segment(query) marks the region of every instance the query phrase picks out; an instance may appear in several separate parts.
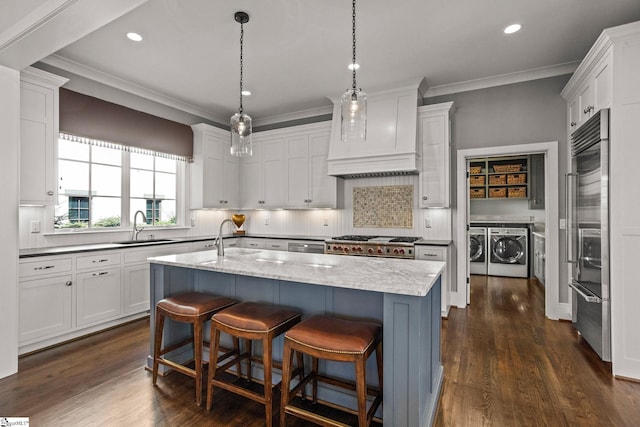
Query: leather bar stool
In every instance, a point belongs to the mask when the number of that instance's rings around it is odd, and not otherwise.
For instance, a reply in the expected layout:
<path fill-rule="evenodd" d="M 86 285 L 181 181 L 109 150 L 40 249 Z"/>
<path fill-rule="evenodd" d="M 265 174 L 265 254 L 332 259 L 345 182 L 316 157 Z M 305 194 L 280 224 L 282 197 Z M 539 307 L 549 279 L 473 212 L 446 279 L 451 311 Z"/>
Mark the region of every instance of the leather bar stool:
<path fill-rule="evenodd" d="M 301 313 L 293 310 L 268 304 L 249 302 L 242 302 L 219 312 L 213 315 L 211 323 L 211 337 L 212 349 L 209 362 L 210 367 L 207 384 L 207 409 L 211 410 L 214 386 L 227 390 L 265 405 L 265 418 L 267 427 L 272 426 L 273 408 L 273 393 L 281 384 L 272 385 L 272 340 L 300 322 Z M 253 359 L 251 349 L 251 340 L 261 340 L 263 348 L 262 363 L 264 367 L 263 393 L 259 393 L 249 389 L 236 382 L 232 382 L 224 378 L 224 371 L 243 360 L 248 360 L 248 367 L 247 380 L 251 383 L 251 363 Z M 246 343 L 246 347 L 242 353 L 237 349 L 236 353 L 225 364 L 218 366 L 218 351 L 221 331 L 234 337 L 244 339 Z M 298 359 L 300 368 L 294 372 L 303 377 L 301 357 Z"/>
<path fill-rule="evenodd" d="M 356 391 L 358 407 L 357 411 L 359 427 L 369 426 L 374 415 L 382 400 L 383 371 L 382 362 L 382 324 L 378 322 L 359 320 L 349 320 L 328 316 L 314 316 L 291 328 L 285 335 L 283 361 L 283 376 L 280 421 L 280 427 L 286 426 L 286 415 L 289 414 L 325 426 L 346 426 L 344 424 L 321 415 L 311 410 L 292 405 L 293 397 L 307 385 L 312 379 L 313 403 L 317 403 L 317 392 L 318 380 Z M 322 376 L 318 373 L 318 359 L 355 363 L 356 385 L 339 379 Z M 290 374 L 293 352 L 308 354 L 312 359 L 312 370 L 294 389 L 290 391 Z M 369 391 L 366 382 L 366 360 L 375 351 L 376 353 L 379 389 Z M 367 393 L 376 397 L 367 412 Z M 343 407 L 348 412 L 355 412 Z"/>
<path fill-rule="evenodd" d="M 158 373 L 159 363 L 167 366 L 176 371 L 196 379 L 196 402 L 199 407 L 202 400 L 202 387 L 203 367 L 202 352 L 205 345 L 203 338 L 203 324 L 216 312 L 237 303 L 234 299 L 196 292 L 189 292 L 168 297 L 161 300 L 156 304 L 156 310 L 153 364 L 153 385 L 156 385 Z M 181 342 L 162 348 L 162 341 L 165 318 L 180 322 L 192 324 L 193 332 L 191 337 Z M 164 355 L 193 342 L 195 365 L 193 369 L 165 358 Z"/>

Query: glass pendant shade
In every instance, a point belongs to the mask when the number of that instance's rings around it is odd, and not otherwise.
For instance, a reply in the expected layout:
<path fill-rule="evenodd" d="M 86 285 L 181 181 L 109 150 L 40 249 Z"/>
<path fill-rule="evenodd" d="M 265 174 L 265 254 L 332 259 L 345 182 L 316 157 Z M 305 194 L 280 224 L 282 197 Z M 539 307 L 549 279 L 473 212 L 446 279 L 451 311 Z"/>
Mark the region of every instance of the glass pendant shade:
<path fill-rule="evenodd" d="M 350 88 L 342 95 L 341 102 L 341 139 L 343 143 L 360 142 L 366 141 L 366 130 L 367 102 L 366 93 L 359 89 Z"/>
<path fill-rule="evenodd" d="M 251 117 L 244 113 L 238 113 L 233 114 L 230 121 L 231 133 L 231 155 L 239 157 L 252 156 L 252 121 Z"/>

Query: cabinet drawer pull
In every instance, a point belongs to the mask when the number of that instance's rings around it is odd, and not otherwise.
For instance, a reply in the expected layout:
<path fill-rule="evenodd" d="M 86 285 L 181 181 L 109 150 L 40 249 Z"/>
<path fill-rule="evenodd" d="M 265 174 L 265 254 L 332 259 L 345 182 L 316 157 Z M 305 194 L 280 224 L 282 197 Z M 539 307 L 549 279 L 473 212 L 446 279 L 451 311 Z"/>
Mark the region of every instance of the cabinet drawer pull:
<path fill-rule="evenodd" d="M 214 246 L 214 244 L 208 244 L 204 245 L 205 248 L 209 248 Z"/>
<path fill-rule="evenodd" d="M 282 246 L 278 245 L 270 245 L 275 248 L 279 248 Z"/>
<path fill-rule="evenodd" d="M 100 263 L 107 262 L 110 260 L 106 259 L 100 259 L 98 260 L 93 260 L 92 263 Z"/>
<path fill-rule="evenodd" d="M 55 265 L 49 265 L 45 266 L 36 267 L 33 269 L 37 271 L 40 270 L 44 270 L 48 269 L 55 268 Z"/>
<path fill-rule="evenodd" d="M 66 284 L 66 286 L 72 286 L 72 281 L 67 281 Z"/>
<path fill-rule="evenodd" d="M 439 255 L 435 254 L 423 254 L 424 256 L 429 257 L 436 257 Z"/>
<path fill-rule="evenodd" d="M 109 273 L 107 272 L 99 272 L 97 273 L 93 273 L 92 276 L 101 276 L 106 275 Z"/>

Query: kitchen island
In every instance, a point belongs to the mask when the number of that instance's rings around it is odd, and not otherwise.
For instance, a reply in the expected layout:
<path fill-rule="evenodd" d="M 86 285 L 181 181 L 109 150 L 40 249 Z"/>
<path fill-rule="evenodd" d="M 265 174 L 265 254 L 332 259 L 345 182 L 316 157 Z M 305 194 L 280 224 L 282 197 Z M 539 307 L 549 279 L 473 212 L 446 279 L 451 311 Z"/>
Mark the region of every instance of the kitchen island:
<path fill-rule="evenodd" d="M 440 275 L 446 264 L 437 262 L 267 251 L 234 248 L 225 250 L 225 257 L 218 257 L 216 250 L 151 258 L 151 306 L 164 297 L 187 291 L 198 291 L 232 297 L 242 301 L 261 301 L 295 308 L 303 312 L 303 317 L 323 313 L 383 320 L 384 385 L 382 410 L 377 412 L 387 426 L 423 426 L 432 424 L 441 388 L 443 375 L 440 354 Z M 355 397 L 331 387 L 319 388 L 319 399 L 338 402 L 351 407 L 355 407 Z M 165 324 L 164 336 L 167 343 L 179 342 L 190 335 L 190 325 L 171 323 Z M 354 367 L 348 364 L 327 363 L 320 366 L 326 375 L 354 378 Z M 375 358 L 370 358 L 367 368 L 367 379 L 376 387 Z M 282 357 L 282 336 L 274 341 L 274 360 L 280 361 Z M 193 357 L 187 349 L 170 357 L 185 361 Z M 151 338 L 154 334 L 155 315 L 151 310 Z M 256 368 L 255 377 L 262 378 L 261 366 Z M 273 381 L 279 381 L 279 371 L 275 371 Z M 260 345 L 256 343 L 256 352 L 261 351 Z M 152 364 L 150 357 L 146 365 L 151 368 Z M 150 355 L 154 347 L 150 342 Z"/>

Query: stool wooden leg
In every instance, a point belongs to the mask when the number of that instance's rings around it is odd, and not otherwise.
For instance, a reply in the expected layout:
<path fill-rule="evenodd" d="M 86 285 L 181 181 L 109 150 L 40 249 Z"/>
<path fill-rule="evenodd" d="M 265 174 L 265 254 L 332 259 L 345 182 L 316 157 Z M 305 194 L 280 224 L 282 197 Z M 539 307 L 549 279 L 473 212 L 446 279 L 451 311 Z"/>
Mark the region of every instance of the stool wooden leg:
<path fill-rule="evenodd" d="M 366 408 L 367 402 L 366 365 L 366 359 L 364 356 L 355 361 L 356 369 L 356 387 L 357 395 L 358 417 L 358 427 L 367 427 L 367 412 Z"/>
<path fill-rule="evenodd" d="M 284 340 L 282 375 L 280 413 L 280 427 L 286 427 L 286 419 L 285 406 L 290 402 L 290 391 L 291 369 L 293 354 L 288 340 Z M 301 352 L 295 352 L 300 356 L 301 356 Z"/>
<path fill-rule="evenodd" d="M 194 334 L 194 353 L 195 369 L 196 391 L 196 402 L 197 406 L 201 406 L 202 396 L 202 362 L 203 340 L 203 321 L 198 320 L 193 324 Z"/>
<path fill-rule="evenodd" d="M 317 405 L 317 399 L 318 377 L 318 358 L 316 357 L 312 357 L 312 373 L 313 377 L 312 388 L 312 402 Z"/>
<path fill-rule="evenodd" d="M 265 337 L 263 340 L 263 355 L 264 377 L 264 386 L 265 408 L 266 426 L 271 427 L 272 425 L 273 406 L 272 397 L 273 392 L 272 387 L 272 342 L 271 337 Z"/>
<path fill-rule="evenodd" d="M 220 331 L 214 327 L 212 322 L 211 331 L 211 341 L 209 357 L 209 366 L 207 384 L 207 396 L 206 409 L 210 411 L 212 406 L 213 388 L 213 379 L 215 376 L 216 372 L 220 338 Z"/>
<path fill-rule="evenodd" d="M 301 383 L 304 379 L 304 366 L 303 353 L 300 352 L 296 352 L 297 360 L 297 367 L 299 371 L 299 380 Z M 301 390 L 302 395 L 302 399 L 305 400 L 306 396 L 305 388 L 304 386 Z"/>
<path fill-rule="evenodd" d="M 238 357 L 241 354 L 240 351 L 240 342 L 238 337 L 232 336 L 233 344 L 234 347 L 233 350 Z M 238 359 L 238 361 L 236 365 L 236 370 L 237 377 L 239 380 L 242 376 L 241 362 L 239 358 Z"/>
<path fill-rule="evenodd" d="M 383 359 L 382 346 L 383 348 L 382 342 L 379 342 L 376 348 L 376 356 L 378 376 L 379 389 L 379 393 L 382 393 L 383 389 Z"/>
<path fill-rule="evenodd" d="M 154 352 L 153 371 L 152 369 L 153 377 L 152 384 L 156 385 L 158 373 L 159 364 L 158 360 L 161 356 L 161 348 L 163 332 L 164 320 L 164 315 L 157 310 L 156 311 L 156 315 L 154 343 Z"/>
<path fill-rule="evenodd" d="M 248 354 L 248 371 L 247 378 L 250 383 L 252 380 L 252 358 L 251 360 L 252 354 L 252 342 L 250 339 L 246 339 L 245 341 L 247 349 L 245 350 Z"/>

